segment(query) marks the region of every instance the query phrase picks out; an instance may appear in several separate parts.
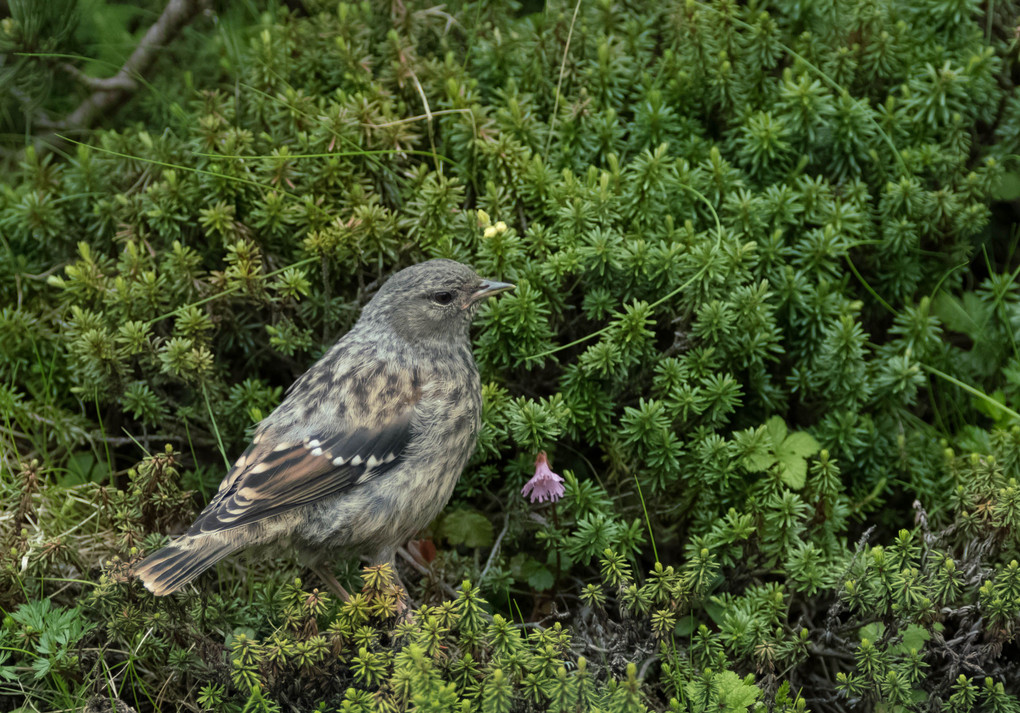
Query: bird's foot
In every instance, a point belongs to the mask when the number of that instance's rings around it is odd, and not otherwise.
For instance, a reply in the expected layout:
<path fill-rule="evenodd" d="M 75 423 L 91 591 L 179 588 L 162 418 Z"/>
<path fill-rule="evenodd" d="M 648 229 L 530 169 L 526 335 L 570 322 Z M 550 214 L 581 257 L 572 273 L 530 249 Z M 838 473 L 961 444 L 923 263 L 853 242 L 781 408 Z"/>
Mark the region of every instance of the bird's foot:
<path fill-rule="evenodd" d="M 413 619 L 414 611 L 414 605 L 406 591 L 402 589 L 397 596 L 395 619 L 397 624 L 408 622 Z"/>
<path fill-rule="evenodd" d="M 396 618 L 399 623 L 410 619 L 414 608 L 414 603 L 411 598 L 408 590 L 399 575 L 394 562 L 390 562 L 392 570 L 397 599 Z"/>

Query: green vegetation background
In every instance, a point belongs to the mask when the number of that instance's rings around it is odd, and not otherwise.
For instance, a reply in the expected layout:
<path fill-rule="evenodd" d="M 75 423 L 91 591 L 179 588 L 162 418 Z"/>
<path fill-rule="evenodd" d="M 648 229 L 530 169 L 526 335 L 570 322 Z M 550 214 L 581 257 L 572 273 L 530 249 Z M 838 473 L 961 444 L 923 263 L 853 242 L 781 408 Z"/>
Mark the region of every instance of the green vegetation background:
<path fill-rule="evenodd" d="M 1020 381 L 1018 4 L 1012 0 L 924 0 L 576 2 L 207 3 L 121 104 L 90 129 L 61 123 L 129 54 L 163 9 L 159 2 L 0 2 L 0 501 L 0 710 L 407 711 L 952 711 L 1020 712 Z M 126 574 L 129 564 L 189 523 L 284 388 L 350 326 L 377 284 L 398 267 L 442 255 L 519 286 L 483 310 L 475 337 L 486 406 L 481 443 L 444 516 L 424 535 L 437 549 L 430 576 L 403 572 L 419 609 L 400 622 L 387 572 L 339 562 L 338 576 L 362 594 L 341 605 L 292 559 L 232 558 L 187 592 L 157 601 Z M 519 492 L 543 449 L 567 484 L 560 502 L 532 505 Z"/>

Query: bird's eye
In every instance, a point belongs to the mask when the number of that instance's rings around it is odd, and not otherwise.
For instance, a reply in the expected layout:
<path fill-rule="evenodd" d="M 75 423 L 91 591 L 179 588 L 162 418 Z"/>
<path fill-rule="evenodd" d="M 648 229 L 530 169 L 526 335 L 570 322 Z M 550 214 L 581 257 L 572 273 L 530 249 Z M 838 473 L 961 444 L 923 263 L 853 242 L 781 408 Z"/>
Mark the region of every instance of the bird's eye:
<path fill-rule="evenodd" d="M 454 297 L 451 291 L 440 291 L 433 294 L 432 297 L 433 301 L 440 305 L 448 305 L 452 303 Z"/>

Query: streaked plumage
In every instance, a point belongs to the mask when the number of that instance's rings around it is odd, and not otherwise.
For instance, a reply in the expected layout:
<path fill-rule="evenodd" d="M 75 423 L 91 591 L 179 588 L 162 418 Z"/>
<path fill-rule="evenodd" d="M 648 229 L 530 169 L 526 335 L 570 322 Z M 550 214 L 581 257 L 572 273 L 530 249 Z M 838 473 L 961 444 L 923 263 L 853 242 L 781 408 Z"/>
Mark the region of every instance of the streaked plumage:
<path fill-rule="evenodd" d="M 286 542 L 316 561 L 363 554 L 378 560 L 390 560 L 394 549 L 431 521 L 445 505 L 474 447 L 481 411 L 480 384 L 469 341 L 469 324 L 482 299 L 513 286 L 480 279 L 470 268 L 449 260 L 434 260 L 407 268 L 391 277 L 364 309 L 356 325 L 291 386 L 284 401 L 258 427 L 252 442 L 227 474 L 218 491 L 184 536 L 142 561 L 134 571 L 154 594 L 161 595 L 177 590 L 230 553 L 247 546 Z"/>

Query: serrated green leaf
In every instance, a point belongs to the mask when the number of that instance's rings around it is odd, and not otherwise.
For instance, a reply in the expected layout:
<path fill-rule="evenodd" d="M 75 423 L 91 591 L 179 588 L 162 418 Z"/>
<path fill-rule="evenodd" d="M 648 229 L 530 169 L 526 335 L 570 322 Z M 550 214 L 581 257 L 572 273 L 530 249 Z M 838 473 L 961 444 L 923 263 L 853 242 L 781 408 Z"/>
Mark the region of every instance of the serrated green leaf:
<path fill-rule="evenodd" d="M 859 631 L 859 639 L 862 640 L 867 639 L 873 642 L 877 641 L 884 635 L 885 629 L 885 625 L 880 622 L 873 622 L 862 627 Z"/>
<path fill-rule="evenodd" d="M 549 590 L 555 582 L 554 576 L 546 567 L 539 565 L 527 578 L 528 585 L 539 592 Z"/>
<path fill-rule="evenodd" d="M 464 545 L 468 547 L 486 547 L 492 544 L 494 537 L 493 524 L 483 515 L 475 510 L 459 509 L 451 512 L 444 517 L 439 529 L 440 534 L 452 545 Z"/>
<path fill-rule="evenodd" d="M 712 687 L 716 702 L 713 708 L 724 713 L 745 713 L 758 699 L 761 695 L 761 690 L 754 682 L 754 676 L 750 675 L 746 678 L 742 678 L 731 671 L 722 671 L 712 676 Z M 687 683 L 687 690 L 693 698 L 698 695 L 697 682 Z"/>
<path fill-rule="evenodd" d="M 756 452 L 743 457 L 741 460 L 742 465 L 750 472 L 764 472 L 777 462 L 776 454 L 765 452 Z"/>
<path fill-rule="evenodd" d="M 787 437 L 783 442 L 778 451 L 781 461 L 784 454 L 788 454 L 803 457 L 812 456 L 820 450 L 820 446 L 816 439 L 806 432 L 794 432 Z"/>
<path fill-rule="evenodd" d="M 33 671 L 33 680 L 39 680 L 45 677 L 50 671 L 52 663 L 51 659 L 43 656 L 41 656 L 32 661 L 31 668 Z"/>
<path fill-rule="evenodd" d="M 535 591 L 546 591 L 554 585 L 554 577 L 548 567 L 529 555 L 522 553 L 512 557 L 510 564 L 512 575 L 519 581 L 526 581 Z"/>
<path fill-rule="evenodd" d="M 730 713 L 742 713 L 755 704 L 762 691 L 751 682 L 742 678 L 732 671 L 725 671 L 713 676 L 713 685 L 718 692 L 718 699 L 722 705 L 717 709 Z M 753 681 L 753 677 L 749 676 L 750 681 Z"/>
<path fill-rule="evenodd" d="M 931 637 L 930 632 L 919 626 L 911 624 L 904 629 L 902 640 L 895 650 L 901 653 L 908 653 L 912 650 L 922 651 L 926 643 Z"/>
<path fill-rule="evenodd" d="M 806 481 L 807 467 L 807 462 L 804 458 L 797 455 L 784 454 L 779 454 L 780 473 L 780 477 L 783 482 L 792 489 L 797 490 L 801 489 L 804 485 Z"/>
<path fill-rule="evenodd" d="M 766 423 L 766 429 L 772 441 L 774 448 L 778 449 L 786 438 L 788 430 L 785 422 L 781 416 L 771 416 Z"/>
<path fill-rule="evenodd" d="M 942 291 L 932 303 L 933 313 L 939 317 L 949 330 L 966 334 L 976 337 L 983 331 L 983 326 L 990 315 L 991 306 L 981 300 L 973 293 L 969 292 L 964 294 L 962 300 Z"/>

